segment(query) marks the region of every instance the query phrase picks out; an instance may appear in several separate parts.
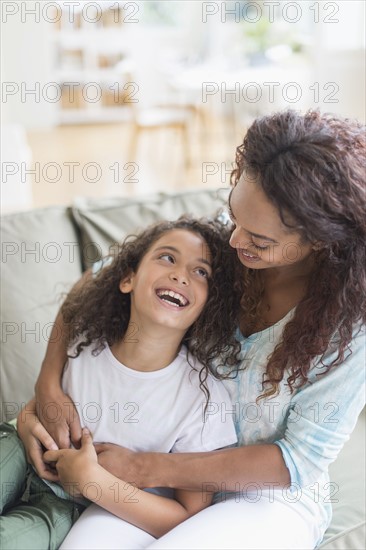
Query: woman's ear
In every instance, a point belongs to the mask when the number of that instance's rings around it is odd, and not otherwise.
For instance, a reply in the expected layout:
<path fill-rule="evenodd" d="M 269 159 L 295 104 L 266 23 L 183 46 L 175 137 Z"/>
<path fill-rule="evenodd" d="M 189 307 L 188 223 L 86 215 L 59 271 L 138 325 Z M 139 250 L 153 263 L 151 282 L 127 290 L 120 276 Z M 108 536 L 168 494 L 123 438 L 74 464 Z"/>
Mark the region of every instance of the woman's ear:
<path fill-rule="evenodd" d="M 121 292 L 126 294 L 130 293 L 133 289 L 133 272 L 130 273 L 130 274 L 120 281 L 119 287 Z"/>

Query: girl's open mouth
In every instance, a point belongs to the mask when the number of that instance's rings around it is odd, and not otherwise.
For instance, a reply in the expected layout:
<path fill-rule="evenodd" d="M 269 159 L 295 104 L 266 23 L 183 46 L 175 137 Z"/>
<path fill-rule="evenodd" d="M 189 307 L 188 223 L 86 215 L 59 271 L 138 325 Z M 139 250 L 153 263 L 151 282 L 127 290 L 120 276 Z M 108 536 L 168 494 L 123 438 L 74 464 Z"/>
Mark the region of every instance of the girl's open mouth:
<path fill-rule="evenodd" d="M 170 305 L 180 308 L 186 307 L 189 303 L 189 301 L 186 297 L 181 294 L 168 289 L 157 289 L 156 294 L 160 300 Z"/>

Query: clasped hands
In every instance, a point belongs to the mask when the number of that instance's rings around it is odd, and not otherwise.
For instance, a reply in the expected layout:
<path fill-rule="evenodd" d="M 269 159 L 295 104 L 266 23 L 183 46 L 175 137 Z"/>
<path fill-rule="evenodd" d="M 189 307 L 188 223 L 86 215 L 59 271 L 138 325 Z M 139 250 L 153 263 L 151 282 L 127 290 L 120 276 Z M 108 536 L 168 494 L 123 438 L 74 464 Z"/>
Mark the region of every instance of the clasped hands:
<path fill-rule="evenodd" d="M 35 398 L 22 409 L 18 417 L 17 424 L 18 433 L 23 442 L 26 452 L 28 462 L 32 464 L 40 477 L 50 481 L 59 481 L 67 489 L 74 483 L 80 481 L 80 471 L 85 473 L 87 465 L 98 464 L 108 471 L 121 479 L 128 479 L 132 464 L 130 460 L 134 453 L 128 449 L 109 443 L 99 443 L 93 444 L 92 437 L 88 429 L 82 432 L 78 415 L 75 409 L 72 418 L 72 425 L 70 421 L 70 408 L 65 406 L 63 410 L 63 414 L 57 423 L 44 419 L 47 429 L 41 423 L 36 412 L 36 402 Z M 71 441 L 74 446 L 81 448 L 70 449 Z M 63 394 L 69 401 L 74 406 L 71 400 Z"/>

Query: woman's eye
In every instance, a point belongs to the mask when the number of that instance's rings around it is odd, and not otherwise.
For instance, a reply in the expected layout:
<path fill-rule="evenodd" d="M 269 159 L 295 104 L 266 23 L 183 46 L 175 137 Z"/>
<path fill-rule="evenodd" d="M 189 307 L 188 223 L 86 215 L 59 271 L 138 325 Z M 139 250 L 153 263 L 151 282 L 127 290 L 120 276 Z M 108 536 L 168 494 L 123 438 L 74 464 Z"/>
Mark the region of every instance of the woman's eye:
<path fill-rule="evenodd" d="M 174 258 L 171 254 L 167 254 L 167 253 L 165 254 L 161 254 L 159 257 L 159 259 L 167 260 L 168 262 L 173 263 L 175 262 Z"/>
<path fill-rule="evenodd" d="M 258 250 L 265 250 L 269 248 L 269 245 L 260 246 L 254 243 L 252 243 L 252 246 Z"/>

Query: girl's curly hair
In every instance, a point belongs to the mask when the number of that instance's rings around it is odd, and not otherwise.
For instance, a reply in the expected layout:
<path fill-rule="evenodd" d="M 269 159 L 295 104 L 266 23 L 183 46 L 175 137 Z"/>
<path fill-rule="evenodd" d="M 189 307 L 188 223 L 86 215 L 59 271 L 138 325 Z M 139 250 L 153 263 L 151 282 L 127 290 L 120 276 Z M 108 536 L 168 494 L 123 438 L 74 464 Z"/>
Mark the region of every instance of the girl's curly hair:
<path fill-rule="evenodd" d="M 365 253 L 366 231 L 365 188 L 365 165 L 366 139 L 365 128 L 357 122 L 312 110 L 303 115 L 288 110 L 260 118 L 254 121 L 236 152 L 236 167 L 230 176 L 233 187 L 244 173 L 254 179 L 277 208 L 283 223 L 299 233 L 306 241 L 320 244 L 315 268 L 308 283 L 306 294 L 296 308 L 294 317 L 285 327 L 282 340 L 269 358 L 263 381 L 263 398 L 276 394 L 286 368 L 289 372 L 288 382 L 291 391 L 305 384 L 313 360 L 320 356 L 320 362 L 336 333 L 337 355 L 324 372 L 341 363 L 350 344 L 355 324 L 366 321 L 366 260 Z M 249 327 L 258 314 L 263 288 L 260 270 L 245 269 L 243 296 L 241 302 L 246 322 Z M 288 222 L 288 214 L 293 223 Z"/>
<path fill-rule="evenodd" d="M 209 291 L 206 304 L 197 320 L 187 331 L 182 341 L 187 347 L 188 351 L 200 361 L 202 368 L 199 374 L 200 384 L 208 399 L 209 393 L 205 383 L 212 364 L 225 364 L 233 367 L 237 364 L 240 347 L 234 336 L 240 305 L 240 295 L 236 283 L 237 261 L 229 246 L 230 229 L 217 220 L 204 218 L 196 219 L 183 215 L 176 221 L 163 221 L 150 226 L 137 236 L 131 235 L 124 240 L 111 264 L 104 267 L 97 275 L 86 280 L 84 284 L 71 290 L 61 308 L 62 317 L 68 328 L 67 346 L 77 343 L 75 347 L 75 357 L 79 355 L 84 347 L 94 344 L 93 353 L 98 353 L 104 348 L 106 343 L 110 346 L 123 338 L 133 338 L 134 334 L 126 334 L 130 317 L 130 294 L 122 294 L 119 288 L 120 281 L 132 272 L 136 272 L 143 257 L 153 244 L 167 232 L 179 229 L 187 230 L 201 236 L 207 245 L 212 257 L 212 276 L 208 279 Z"/>

